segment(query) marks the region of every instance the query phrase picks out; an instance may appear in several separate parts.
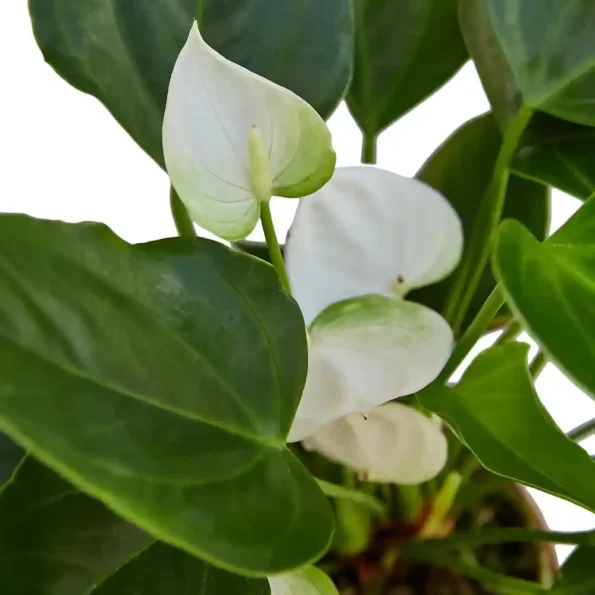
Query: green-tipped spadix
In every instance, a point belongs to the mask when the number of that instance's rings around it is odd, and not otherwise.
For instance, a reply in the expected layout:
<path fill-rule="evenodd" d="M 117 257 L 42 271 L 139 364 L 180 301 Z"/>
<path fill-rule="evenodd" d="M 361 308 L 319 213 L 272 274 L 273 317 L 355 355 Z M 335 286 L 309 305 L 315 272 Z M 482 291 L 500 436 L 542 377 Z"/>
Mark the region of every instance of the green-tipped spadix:
<path fill-rule="evenodd" d="M 196 223 L 225 239 L 234 240 L 244 238 L 253 230 L 259 217 L 261 201 L 269 200 L 271 196 L 300 197 L 316 192 L 331 178 L 336 164 L 330 134 L 324 122 L 313 108 L 292 92 L 269 81 L 226 59 L 208 46 L 194 23 L 187 42 L 179 56 L 171 78 L 163 127 L 163 140 L 166 165 L 173 186 Z"/>

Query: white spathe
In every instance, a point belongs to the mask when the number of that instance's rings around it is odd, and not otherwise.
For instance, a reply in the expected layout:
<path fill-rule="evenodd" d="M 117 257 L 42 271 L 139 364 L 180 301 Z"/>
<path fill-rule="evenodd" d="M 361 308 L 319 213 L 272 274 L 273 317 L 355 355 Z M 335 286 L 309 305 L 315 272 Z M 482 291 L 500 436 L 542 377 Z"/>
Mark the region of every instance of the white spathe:
<path fill-rule="evenodd" d="M 268 581 L 271 589 L 271 595 L 339 595 L 338 591 L 329 577 L 323 571 L 311 566 L 293 572 L 275 577 L 269 577 Z"/>
<path fill-rule="evenodd" d="M 453 335 L 446 321 L 437 313 L 423 306 L 403 299 L 409 290 L 437 282 L 450 274 L 460 260 L 463 244 L 462 226 L 455 211 L 441 194 L 421 182 L 373 167 L 338 168 L 331 182 L 318 192 L 301 200 L 285 249 L 285 258 L 293 294 L 303 311 L 310 335 L 309 368 L 305 389 L 288 438 L 288 442 L 303 440 L 323 426 L 353 413 L 367 413 L 383 403 L 421 390 L 438 376 L 452 353 Z"/>
<path fill-rule="evenodd" d="M 256 139 L 263 145 L 253 152 L 258 154 L 257 164 L 268 166 L 259 180 L 270 180 L 270 194 L 289 197 L 301 197 L 316 191 L 329 180 L 334 170 L 335 159 L 328 127 L 312 107 L 292 92 L 228 60 L 207 45 L 194 22 L 187 41 L 178 58 L 171 77 L 163 126 L 163 144 L 166 166 L 173 186 L 196 223 L 225 239 L 234 240 L 244 238 L 254 229 L 260 213 L 261 191 L 255 196 L 253 162 L 248 145 Z M 266 156 L 267 163 L 262 164 L 262 155 Z"/>
<path fill-rule="evenodd" d="M 286 244 L 286 263 L 294 297 L 301 306 L 307 325 L 328 306 L 339 301 L 367 294 L 394 295 L 396 288 L 403 296 L 409 290 L 432 284 L 448 276 L 459 262 L 463 246 L 462 228 L 458 215 L 442 195 L 424 183 L 375 167 L 357 166 L 337 169 L 331 181 L 322 189 L 301 201 Z"/>
<path fill-rule="evenodd" d="M 342 464 L 359 473 L 369 481 L 383 483 L 394 483 L 402 485 L 416 485 L 433 479 L 443 468 L 447 460 L 448 447 L 446 438 L 441 428 L 441 422 L 436 418 L 430 418 L 418 411 L 401 403 L 387 403 L 370 411 L 366 416 L 356 413 L 348 415 L 318 430 L 303 442 L 304 448 L 319 452 L 334 461 Z"/>
<path fill-rule="evenodd" d="M 294 423 L 288 438 L 289 443 L 308 437 L 321 426 L 351 413 L 366 413 L 389 400 L 417 392 L 429 384 L 440 372 L 451 354 L 453 341 L 451 329 L 441 316 L 429 308 L 407 301 L 379 295 L 369 295 L 333 304 L 316 318 L 310 329 L 309 368 L 306 384 Z"/>

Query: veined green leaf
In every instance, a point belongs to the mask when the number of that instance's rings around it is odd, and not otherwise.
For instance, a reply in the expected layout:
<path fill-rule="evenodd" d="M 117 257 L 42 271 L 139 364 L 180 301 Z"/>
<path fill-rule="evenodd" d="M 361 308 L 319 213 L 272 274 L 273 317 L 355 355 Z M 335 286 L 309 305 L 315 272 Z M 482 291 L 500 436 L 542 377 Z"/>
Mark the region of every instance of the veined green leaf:
<path fill-rule="evenodd" d="M 356 36 L 355 71 L 347 101 L 351 111 L 361 129 L 373 137 L 416 105 L 445 83 L 468 58 L 467 52 L 459 30 L 456 0 L 442 0 L 438 2 L 431 0 L 355 0 Z"/>
<path fill-rule="evenodd" d="M 576 549 L 566 561 L 562 567 L 559 579 L 553 587 L 551 591 L 552 595 L 591 595 L 595 590 L 595 572 L 593 567 L 593 563 L 595 559 L 595 547 L 584 546 Z"/>
<path fill-rule="evenodd" d="M 502 225 L 495 250 L 495 270 L 510 305 L 527 330 L 554 361 L 591 396 L 595 399 L 595 336 L 593 332 L 595 323 L 595 201 L 591 199 L 559 230 L 544 243 L 539 243 L 521 224 L 514 222 L 506 222 Z"/>
<path fill-rule="evenodd" d="M 146 152 L 163 167 L 161 128 L 170 77 L 177 57 L 186 41 L 197 12 L 197 0 L 28 0 L 36 39 L 46 59 L 60 75 L 76 88 L 97 97 Z M 202 14 L 201 28 L 208 44 L 229 59 L 291 90 L 315 107 L 324 118 L 328 117 L 342 98 L 351 77 L 353 42 L 353 22 L 350 3 L 344 0 L 306 0 L 298 3 L 263 0 L 202 0 L 200 4 Z"/>
<path fill-rule="evenodd" d="M 102 225 L 41 221 L 18 215 L 0 216 L 0 366 L 0 428 L 79 487 L 152 534 L 222 567 L 263 575 L 296 568 L 322 555 L 331 538 L 332 520 L 329 505 L 305 468 L 285 448 L 285 441 L 306 380 L 307 348 L 303 320 L 297 304 L 283 291 L 273 267 L 204 239 L 172 239 L 131 247 Z"/>
<path fill-rule="evenodd" d="M 572 441 L 558 428 L 541 403 L 535 393 L 526 363 L 529 346 L 521 343 L 509 343 L 489 349 L 478 356 L 465 373 L 459 384 L 452 389 L 444 386 L 432 387 L 420 393 L 421 404 L 446 420 L 462 440 L 488 470 L 561 497 L 595 511 L 595 464 L 586 451 Z"/>
<path fill-rule="evenodd" d="M 595 4 L 587 0 L 461 0 L 460 9 L 462 30 L 471 55 L 475 62 L 487 93 L 499 119 L 505 123 L 522 105 L 580 124 L 595 126 L 595 48 L 593 41 L 595 34 Z"/>

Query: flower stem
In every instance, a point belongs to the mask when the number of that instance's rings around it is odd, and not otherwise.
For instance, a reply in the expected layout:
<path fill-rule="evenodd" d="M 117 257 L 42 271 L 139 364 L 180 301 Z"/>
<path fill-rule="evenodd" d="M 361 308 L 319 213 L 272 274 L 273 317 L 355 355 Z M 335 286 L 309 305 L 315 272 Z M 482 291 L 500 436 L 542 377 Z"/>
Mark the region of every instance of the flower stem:
<path fill-rule="evenodd" d="M 419 538 L 433 538 L 441 528 L 447 516 L 453 505 L 463 481 L 463 476 L 456 472 L 450 472 L 447 476 L 435 499 L 432 509 L 424 525 L 419 533 Z"/>
<path fill-rule="evenodd" d="M 372 135 L 363 132 L 363 142 L 361 159 L 362 163 L 367 164 L 375 164 L 377 160 L 377 141 L 378 137 L 376 134 Z"/>
<path fill-rule="evenodd" d="M 575 428 L 568 433 L 568 437 L 576 442 L 580 442 L 585 440 L 589 438 L 595 434 L 595 418 L 588 421 Z"/>
<path fill-rule="evenodd" d="M 275 230 L 269 203 L 270 202 L 261 202 L 261 221 L 270 255 L 271 261 L 277 272 L 281 283 L 288 293 L 291 293 L 289 280 L 286 271 L 283 257 Z"/>
<path fill-rule="evenodd" d="M 408 521 L 414 521 L 418 516 L 423 506 L 423 499 L 420 486 L 416 485 L 398 485 L 399 502 L 402 510 L 403 517 Z"/>
<path fill-rule="evenodd" d="M 197 237 L 197 233 L 193 223 L 184 205 L 173 187 L 171 187 L 170 194 L 170 206 L 175 225 L 179 235 L 185 237 Z"/>
<path fill-rule="evenodd" d="M 531 375 L 534 380 L 540 375 L 547 363 L 547 358 L 541 350 L 530 363 L 529 370 Z"/>
<path fill-rule="evenodd" d="M 504 296 L 497 286 L 488 298 L 475 318 L 462 337 L 457 343 L 449 360 L 436 382 L 445 382 L 456 370 L 466 357 L 488 327 L 504 303 Z"/>
<path fill-rule="evenodd" d="M 533 114 L 532 110 L 522 107 L 517 115 L 508 126 L 495 166 L 491 182 L 482 201 L 466 250 L 449 292 L 443 312 L 445 318 L 453 327 L 456 333 L 461 326 L 470 303 L 476 291 L 488 260 L 501 218 L 509 179 L 509 165 L 524 132 Z"/>
<path fill-rule="evenodd" d="M 508 327 L 503 331 L 494 344 L 494 346 L 498 346 L 503 344 L 509 341 L 514 341 L 522 331 L 522 325 L 517 321 L 512 321 Z"/>

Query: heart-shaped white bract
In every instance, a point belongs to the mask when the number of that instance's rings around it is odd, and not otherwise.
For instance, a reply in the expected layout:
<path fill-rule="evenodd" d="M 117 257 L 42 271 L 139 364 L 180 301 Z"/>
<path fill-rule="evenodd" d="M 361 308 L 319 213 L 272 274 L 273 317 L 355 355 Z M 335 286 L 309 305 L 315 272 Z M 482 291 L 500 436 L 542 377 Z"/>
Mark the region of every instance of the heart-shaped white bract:
<path fill-rule="evenodd" d="M 339 595 L 338 591 L 329 577 L 322 571 L 314 567 L 307 567 L 296 571 L 276 577 L 269 577 L 269 582 L 271 590 L 271 595 Z"/>
<path fill-rule="evenodd" d="M 293 294 L 302 308 L 310 334 L 309 370 L 306 385 L 288 440 L 299 441 L 313 434 L 318 428 L 352 413 L 367 413 L 383 403 L 421 390 L 437 377 L 451 354 L 453 342 L 452 330 L 439 314 L 423 306 L 403 299 L 408 290 L 439 281 L 453 271 L 461 256 L 463 241 L 462 227 L 457 214 L 442 195 L 420 182 L 374 167 L 339 168 L 330 183 L 317 193 L 301 201 L 284 251 Z"/>
<path fill-rule="evenodd" d="M 357 413 L 348 415 L 321 428 L 303 442 L 305 448 L 319 452 L 334 461 L 340 463 L 361 474 L 366 480 L 382 483 L 394 483 L 402 485 L 416 485 L 433 479 L 443 468 L 447 460 L 448 445 L 439 420 L 430 418 L 418 411 L 401 403 L 387 403 L 370 411 L 366 416 Z"/>
<path fill-rule="evenodd" d="M 206 44 L 195 23 L 174 67 L 170 83 L 163 125 L 163 144 L 166 166 L 173 186 L 195 222 L 224 239 L 233 240 L 244 238 L 254 229 L 260 213 L 260 202 L 269 200 L 271 196 L 302 197 L 318 190 L 330 179 L 334 170 L 336 157 L 332 149 L 330 133 L 325 123 L 311 106 L 292 92 L 226 59 Z"/>

